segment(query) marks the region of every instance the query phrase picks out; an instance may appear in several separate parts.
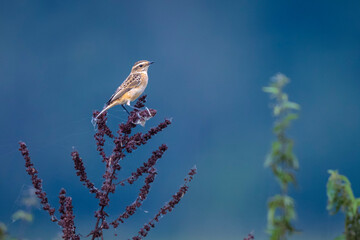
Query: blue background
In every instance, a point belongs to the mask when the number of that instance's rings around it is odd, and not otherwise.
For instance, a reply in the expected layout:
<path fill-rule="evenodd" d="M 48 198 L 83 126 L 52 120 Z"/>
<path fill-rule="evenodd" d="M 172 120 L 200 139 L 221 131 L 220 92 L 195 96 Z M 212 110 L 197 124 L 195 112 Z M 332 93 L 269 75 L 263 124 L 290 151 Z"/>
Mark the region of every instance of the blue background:
<path fill-rule="evenodd" d="M 78 231 L 86 235 L 94 224 L 93 212 L 97 209 L 97 202 L 78 181 L 70 155 L 74 146 L 85 160 L 88 175 L 96 184 L 100 185 L 103 167 L 97 154 L 93 138 L 94 130 L 90 122 L 92 110 L 101 108 L 116 88 L 127 76 L 133 63 L 142 59 L 156 61 L 149 70 L 148 106 L 158 110 L 158 115 L 147 123 L 145 130 L 167 117 L 173 117 L 173 124 L 144 147 L 129 156 L 124 163 L 122 176 L 126 176 L 148 157 L 162 143 L 168 143 L 169 149 L 158 164 L 159 174 L 148 199 L 138 213 L 118 228 L 119 239 L 130 237 L 164 204 L 179 187 L 189 168 L 196 164 L 199 171 L 187 195 L 171 214 L 167 215 L 149 235 L 147 239 L 215 239 L 241 239 L 253 230 L 257 239 L 266 239 L 266 203 L 268 198 L 279 191 L 278 184 L 263 163 L 274 137 L 271 130 L 273 122 L 268 96 L 260 90 L 276 72 L 282 72 L 292 79 L 286 90 L 292 100 L 302 105 L 300 117 L 293 125 L 289 135 L 295 139 L 295 151 L 299 159 L 298 186 L 289 193 L 295 198 L 298 217 L 294 225 L 302 231 L 291 239 L 331 239 L 340 234 L 344 225 L 342 215 L 329 216 L 326 210 L 326 185 L 328 169 L 338 169 L 350 178 L 356 196 L 360 196 L 360 177 L 358 173 L 360 154 L 360 1 L 190 1 L 34 1 L 0 1 L 0 103 L 2 114 L 0 121 L 0 221 L 6 222 L 12 234 L 17 235 L 21 224 L 10 222 L 11 213 L 20 208 L 18 198 L 30 184 L 29 176 L 25 173 L 24 162 L 17 149 L 19 140 L 26 141 L 51 203 L 58 207 L 58 191 L 64 186 L 73 198 Z M 53 239 L 61 231 L 58 226 L 50 222 L 46 213 L 35 209 L 35 221 L 22 230 L 28 239 Z M 120 214 L 126 205 L 135 199 L 138 187 L 120 189 L 111 199 L 109 213 L 113 216 Z M 110 110 L 109 124 L 114 131 L 126 115 L 119 106 Z M 107 239 L 114 239 L 110 230 Z"/>

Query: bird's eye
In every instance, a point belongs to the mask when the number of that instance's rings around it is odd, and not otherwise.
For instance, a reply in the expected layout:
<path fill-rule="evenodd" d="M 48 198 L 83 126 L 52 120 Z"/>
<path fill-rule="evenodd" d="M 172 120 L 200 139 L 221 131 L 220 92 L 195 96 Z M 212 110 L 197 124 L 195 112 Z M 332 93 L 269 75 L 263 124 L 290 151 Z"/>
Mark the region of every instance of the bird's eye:
<path fill-rule="evenodd" d="M 139 67 L 143 67 L 143 65 L 139 65 Z"/>

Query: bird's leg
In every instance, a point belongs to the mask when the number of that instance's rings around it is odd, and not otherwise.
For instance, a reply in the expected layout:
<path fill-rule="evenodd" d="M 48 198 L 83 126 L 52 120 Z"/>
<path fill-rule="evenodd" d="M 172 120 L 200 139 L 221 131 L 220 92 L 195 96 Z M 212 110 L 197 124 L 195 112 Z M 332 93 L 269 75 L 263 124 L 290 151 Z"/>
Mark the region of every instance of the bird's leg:
<path fill-rule="evenodd" d="M 139 111 L 142 109 L 129 105 L 128 104 L 129 107 Z"/>
<path fill-rule="evenodd" d="M 130 105 L 131 104 L 128 104 L 126 105 L 135 110 L 137 110 L 135 112 L 137 115 L 140 120 L 142 118 L 139 113 L 141 109 Z"/>
<path fill-rule="evenodd" d="M 126 112 L 130 115 L 130 113 L 126 108 L 124 105 L 121 105 Z"/>
<path fill-rule="evenodd" d="M 134 106 L 131 106 L 129 102 L 127 105 L 131 108 L 135 109 L 137 111 L 135 111 L 139 119 L 141 119 L 142 118 L 139 113 L 139 112 L 141 109 Z"/>

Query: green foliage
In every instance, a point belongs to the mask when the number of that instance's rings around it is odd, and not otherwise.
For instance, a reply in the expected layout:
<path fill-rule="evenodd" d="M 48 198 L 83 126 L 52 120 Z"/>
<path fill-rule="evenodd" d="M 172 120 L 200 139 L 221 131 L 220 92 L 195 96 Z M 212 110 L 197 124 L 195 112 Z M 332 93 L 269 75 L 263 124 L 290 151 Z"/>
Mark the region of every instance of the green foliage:
<path fill-rule="evenodd" d="M 33 188 L 29 188 L 29 189 L 23 192 L 22 193 L 21 199 L 21 203 L 24 207 L 25 205 L 26 210 L 18 210 L 14 213 L 13 214 L 11 218 L 13 222 L 20 221 L 22 225 L 23 224 L 27 222 L 27 223 L 31 223 L 33 220 L 33 215 L 31 211 L 33 207 L 34 208 L 39 206 L 39 202 L 35 194 L 35 189 Z M 6 226 L 4 223 L 0 222 L 0 240 L 11 240 L 24 239 L 20 236 L 19 238 L 15 238 L 11 236 L 10 235 L 7 231 L 8 231 Z"/>
<path fill-rule="evenodd" d="M 330 176 L 327 183 L 327 192 L 328 202 L 327 209 L 331 214 L 335 214 L 341 210 L 345 215 L 345 230 L 343 235 L 339 236 L 336 240 L 344 239 L 349 240 L 360 240 L 360 198 L 355 198 L 351 186 L 351 184 L 347 177 L 339 174 L 337 170 L 328 170 Z"/>
<path fill-rule="evenodd" d="M 287 232 L 294 232 L 295 230 L 292 225 L 291 222 L 296 216 L 294 208 L 294 201 L 291 197 L 284 195 L 276 195 L 271 198 L 268 204 L 268 223 L 272 223 L 268 227 L 268 232 L 270 235 L 270 239 L 273 240 L 283 239 L 283 236 L 287 236 Z M 283 213 L 279 213 L 280 210 Z"/>
<path fill-rule="evenodd" d="M 286 135 L 286 131 L 289 127 L 292 121 L 298 118 L 298 114 L 294 113 L 294 111 L 298 111 L 301 107 L 296 103 L 288 101 L 288 95 L 283 92 L 283 87 L 289 83 L 289 79 L 283 74 L 278 74 L 272 78 L 270 86 L 264 87 L 262 91 L 269 93 L 271 98 L 276 100 L 273 106 L 273 113 L 276 119 L 273 130 L 276 137 L 276 141 L 273 141 L 271 151 L 267 156 L 265 162 L 265 166 L 270 168 L 281 187 L 282 193 L 271 198 L 268 204 L 268 224 L 267 231 L 269 234 L 271 240 L 285 240 L 288 236 L 296 231 L 292 224 L 292 220 L 296 218 L 294 203 L 293 199 L 287 195 L 289 184 L 295 184 L 296 180 L 294 172 L 300 167 L 297 159 L 293 152 L 293 148 L 294 144 L 292 139 L 289 139 Z"/>
<path fill-rule="evenodd" d="M 26 212 L 22 210 L 19 210 L 15 212 L 12 216 L 13 223 L 14 222 L 20 220 L 28 222 L 32 222 L 33 220 L 33 215 L 30 213 Z"/>
<path fill-rule="evenodd" d="M 6 225 L 1 222 L 0 223 L 0 240 L 5 240 L 6 238 L 6 233 L 7 229 Z"/>
<path fill-rule="evenodd" d="M 7 234 L 7 228 L 5 224 L 1 222 L 0 223 L 0 240 L 17 240 L 17 239 L 12 237 Z"/>

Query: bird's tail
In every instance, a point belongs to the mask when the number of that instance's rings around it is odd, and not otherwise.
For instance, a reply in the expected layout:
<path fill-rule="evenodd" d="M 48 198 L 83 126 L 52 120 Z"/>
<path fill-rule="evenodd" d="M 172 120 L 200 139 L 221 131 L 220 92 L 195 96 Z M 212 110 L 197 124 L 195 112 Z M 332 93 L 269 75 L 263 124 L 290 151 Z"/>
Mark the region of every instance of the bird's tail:
<path fill-rule="evenodd" d="M 101 116 L 105 111 L 106 111 L 114 105 L 109 104 L 111 105 L 106 105 L 103 109 L 95 118 L 96 121 L 100 115 Z"/>
<path fill-rule="evenodd" d="M 106 111 L 113 106 L 110 105 L 106 105 L 103 109 L 97 116 L 92 118 L 91 122 L 95 129 L 96 123 L 97 125 L 98 117 L 100 116 Z"/>

